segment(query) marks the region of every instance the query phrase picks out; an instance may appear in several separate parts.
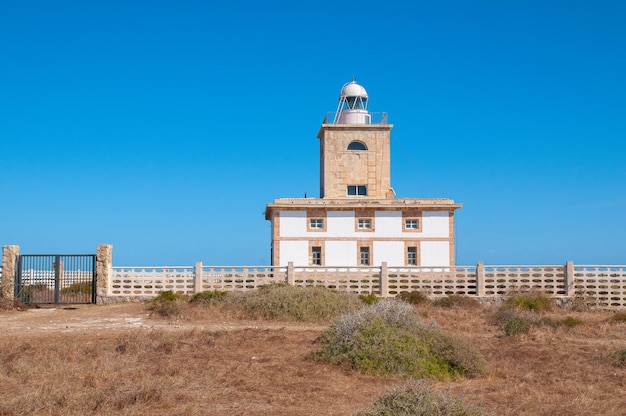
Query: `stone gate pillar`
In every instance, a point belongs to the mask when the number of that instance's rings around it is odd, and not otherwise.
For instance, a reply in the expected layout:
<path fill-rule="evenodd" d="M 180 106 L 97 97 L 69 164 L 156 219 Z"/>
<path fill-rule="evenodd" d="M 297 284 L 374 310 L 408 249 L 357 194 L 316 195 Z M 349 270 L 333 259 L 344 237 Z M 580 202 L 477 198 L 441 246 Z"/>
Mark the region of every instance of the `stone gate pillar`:
<path fill-rule="evenodd" d="M 96 254 L 96 303 L 100 304 L 104 302 L 109 293 L 109 273 L 112 266 L 112 245 L 105 244 L 97 245 Z"/>
<path fill-rule="evenodd" d="M 2 277 L 0 281 L 0 298 L 10 300 L 14 300 L 15 286 L 15 279 L 17 268 L 17 262 L 19 254 L 19 246 L 13 245 L 4 246 L 2 252 Z"/>

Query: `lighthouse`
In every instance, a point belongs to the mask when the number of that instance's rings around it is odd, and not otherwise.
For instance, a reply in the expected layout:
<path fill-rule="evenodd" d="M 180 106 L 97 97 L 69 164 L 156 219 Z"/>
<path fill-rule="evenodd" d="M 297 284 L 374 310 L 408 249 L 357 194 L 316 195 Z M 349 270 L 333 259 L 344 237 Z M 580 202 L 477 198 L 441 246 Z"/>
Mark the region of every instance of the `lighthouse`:
<path fill-rule="evenodd" d="M 368 110 L 369 97 L 365 88 L 354 79 L 341 87 L 336 111 L 326 115 L 317 134 L 320 152 L 320 198 L 280 198 L 267 205 L 265 218 L 271 222 L 271 257 L 273 266 L 285 266 L 290 262 L 297 266 L 378 266 L 385 263 L 391 266 L 454 266 L 454 212 L 462 206 L 447 198 L 397 198 L 391 185 L 390 168 L 390 135 L 393 125 L 389 124 L 387 113 L 373 113 Z"/>
<path fill-rule="evenodd" d="M 357 198 L 380 199 L 393 198 L 394 193 L 390 183 L 390 132 L 393 126 L 387 123 L 385 114 L 370 114 L 367 108 L 368 96 L 365 88 L 353 81 L 342 86 L 338 107 L 333 117 L 333 122 L 328 123 L 328 117 L 324 120 L 317 136 L 320 141 L 320 197 L 329 199 L 338 198 Z M 372 117 L 380 117 L 380 122 L 372 123 Z"/>

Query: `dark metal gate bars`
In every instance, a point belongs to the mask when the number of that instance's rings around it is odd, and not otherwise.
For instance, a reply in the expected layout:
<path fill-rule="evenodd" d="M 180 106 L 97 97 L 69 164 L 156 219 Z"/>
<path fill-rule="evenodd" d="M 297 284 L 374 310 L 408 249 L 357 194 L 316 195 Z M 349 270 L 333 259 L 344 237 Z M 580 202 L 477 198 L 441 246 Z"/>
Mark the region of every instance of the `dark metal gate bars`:
<path fill-rule="evenodd" d="M 19 255 L 15 289 L 15 298 L 26 304 L 74 304 L 95 303 L 96 299 L 95 284 L 95 255 Z"/>

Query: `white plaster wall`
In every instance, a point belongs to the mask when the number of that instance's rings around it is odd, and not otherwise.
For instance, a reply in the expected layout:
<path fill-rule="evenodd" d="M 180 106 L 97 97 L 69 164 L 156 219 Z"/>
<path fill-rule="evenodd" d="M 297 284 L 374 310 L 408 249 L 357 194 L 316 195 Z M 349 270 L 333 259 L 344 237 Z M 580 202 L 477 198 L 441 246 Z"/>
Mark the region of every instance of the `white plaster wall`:
<path fill-rule="evenodd" d="M 400 241 L 373 241 L 373 261 L 372 265 L 379 266 L 385 261 L 390 266 L 401 266 L 405 264 L 404 255 L 404 242 Z"/>
<path fill-rule="evenodd" d="M 402 212 L 398 211 L 377 211 L 375 214 L 375 223 L 374 225 L 375 231 L 374 235 L 378 237 L 401 237 L 403 233 Z"/>
<path fill-rule="evenodd" d="M 306 211 L 280 211 L 279 222 L 280 220 L 280 236 L 287 237 L 301 237 L 307 235 L 307 216 Z M 281 258 L 282 256 L 282 250 L 281 252 Z"/>
<path fill-rule="evenodd" d="M 356 241 L 325 241 L 325 266 L 357 266 L 357 245 Z"/>
<path fill-rule="evenodd" d="M 355 215 L 353 211 L 329 211 L 327 214 L 327 229 L 326 233 L 321 233 L 321 234 L 332 237 L 347 237 L 356 235 L 355 228 Z"/>
<path fill-rule="evenodd" d="M 280 258 L 279 260 L 280 266 L 287 266 L 290 261 L 296 266 L 309 265 L 309 257 L 308 255 L 309 245 L 308 241 L 280 241 Z"/>
<path fill-rule="evenodd" d="M 420 244 L 420 266 L 446 266 L 450 265 L 450 243 L 446 241 L 422 241 Z"/>
<path fill-rule="evenodd" d="M 448 212 L 434 211 L 424 211 L 422 214 L 422 232 L 419 236 L 426 237 L 449 237 L 449 216 Z"/>

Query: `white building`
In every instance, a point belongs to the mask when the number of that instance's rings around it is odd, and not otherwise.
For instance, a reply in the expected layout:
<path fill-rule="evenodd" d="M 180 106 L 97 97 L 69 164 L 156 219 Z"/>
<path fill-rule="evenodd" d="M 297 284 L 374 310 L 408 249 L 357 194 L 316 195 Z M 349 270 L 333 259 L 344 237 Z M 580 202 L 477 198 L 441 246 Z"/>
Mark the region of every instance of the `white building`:
<path fill-rule="evenodd" d="M 386 115 L 371 114 L 367 108 L 367 91 L 353 80 L 342 87 L 338 108 L 331 121 L 326 117 L 317 136 L 320 141 L 320 198 L 281 198 L 266 206 L 266 219 L 272 223 L 272 265 L 285 266 L 290 262 L 297 266 L 311 265 L 336 266 L 381 265 L 384 261 L 390 266 L 414 265 L 419 266 L 454 266 L 454 211 L 462 206 L 449 199 L 439 198 L 396 198 L 390 183 L 390 132 L 393 126 L 387 123 Z"/>

